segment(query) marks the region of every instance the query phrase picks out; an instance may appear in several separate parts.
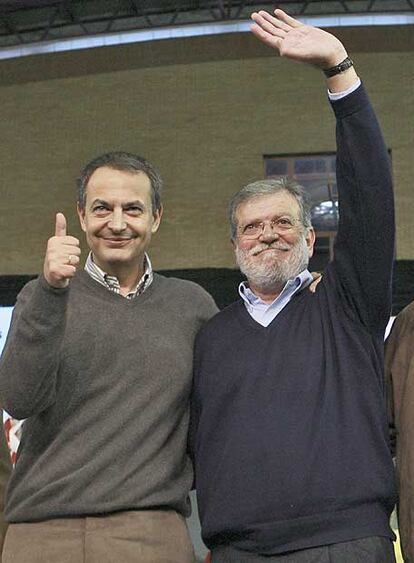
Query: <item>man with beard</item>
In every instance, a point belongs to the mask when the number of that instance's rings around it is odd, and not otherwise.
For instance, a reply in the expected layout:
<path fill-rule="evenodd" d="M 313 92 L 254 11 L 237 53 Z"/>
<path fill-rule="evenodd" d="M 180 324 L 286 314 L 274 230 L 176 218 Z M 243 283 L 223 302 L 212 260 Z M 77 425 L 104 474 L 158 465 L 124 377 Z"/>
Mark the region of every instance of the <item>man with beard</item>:
<path fill-rule="evenodd" d="M 389 517 L 395 502 L 393 467 L 389 450 L 383 376 L 383 337 L 390 310 L 390 287 L 394 239 L 393 199 L 389 159 L 376 118 L 343 44 L 331 34 L 303 24 L 276 9 L 275 16 L 262 12 L 252 14 L 254 35 L 287 57 L 323 68 L 337 124 L 337 181 L 340 204 L 340 218 L 333 262 L 328 265 L 315 293 L 305 290 L 312 279 L 307 269 L 315 238 L 304 190 L 289 179 L 256 182 L 243 188 L 230 202 L 231 236 L 239 266 L 248 279 L 240 288 L 241 299 L 211 319 L 196 338 L 191 443 L 196 463 L 196 483 L 204 541 L 211 550 L 213 563 L 357 563 L 386 563 L 395 561 Z"/>

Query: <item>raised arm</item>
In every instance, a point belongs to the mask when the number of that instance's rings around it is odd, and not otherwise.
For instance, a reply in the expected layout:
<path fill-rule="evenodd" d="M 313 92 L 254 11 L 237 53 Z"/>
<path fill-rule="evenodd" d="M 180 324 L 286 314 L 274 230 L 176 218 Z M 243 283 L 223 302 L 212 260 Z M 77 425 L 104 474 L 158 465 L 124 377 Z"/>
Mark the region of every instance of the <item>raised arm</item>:
<path fill-rule="evenodd" d="M 336 73 L 326 79 L 330 93 L 345 93 L 344 97 L 332 103 L 337 121 L 337 182 L 340 208 L 338 232 L 335 247 L 335 257 L 324 278 L 325 283 L 334 277 L 344 308 L 370 331 L 379 334 L 383 333 L 390 314 L 391 300 L 391 277 L 394 242 L 394 224 L 392 187 L 390 163 L 379 125 L 363 87 L 357 88 L 359 79 L 352 65 L 346 69 L 336 67 L 348 57 L 347 52 L 341 42 L 331 34 L 311 26 L 304 25 L 281 10 L 275 10 L 274 16 L 262 11 L 252 14 L 253 24 L 252 31 L 259 39 L 291 60 L 310 64 L 323 70 L 327 74 Z"/>

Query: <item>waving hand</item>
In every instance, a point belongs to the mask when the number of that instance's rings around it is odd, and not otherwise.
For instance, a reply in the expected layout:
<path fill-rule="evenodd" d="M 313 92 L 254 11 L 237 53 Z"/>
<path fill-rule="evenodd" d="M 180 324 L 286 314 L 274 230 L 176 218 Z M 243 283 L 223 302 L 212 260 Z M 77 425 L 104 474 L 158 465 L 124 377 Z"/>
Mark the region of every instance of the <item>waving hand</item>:
<path fill-rule="evenodd" d="M 280 55 L 294 60 L 309 63 L 322 68 L 328 68 L 336 65 L 346 58 L 347 53 L 341 42 L 333 35 L 318 28 L 303 24 L 280 9 L 276 9 L 273 15 L 263 11 L 253 13 L 251 17 L 254 22 L 251 29 L 255 36 L 269 46 L 278 50 Z"/>

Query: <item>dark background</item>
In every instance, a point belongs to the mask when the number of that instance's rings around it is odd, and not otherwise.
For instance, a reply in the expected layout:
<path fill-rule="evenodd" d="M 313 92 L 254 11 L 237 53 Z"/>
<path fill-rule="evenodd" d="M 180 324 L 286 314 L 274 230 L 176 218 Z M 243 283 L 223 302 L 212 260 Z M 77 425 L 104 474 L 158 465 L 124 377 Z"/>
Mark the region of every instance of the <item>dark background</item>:
<path fill-rule="evenodd" d="M 202 268 L 200 269 L 166 270 L 160 270 L 159 273 L 168 276 L 172 276 L 193 281 L 205 288 L 214 298 L 218 306 L 222 308 L 235 301 L 238 297 L 238 285 L 243 278 L 239 270 L 224 268 Z M 395 262 L 394 266 L 393 289 L 393 301 L 392 314 L 395 315 L 414 299 L 414 260 L 400 260 Z M 28 281 L 37 276 L 33 275 L 25 275 L 11 276 L 0 276 L 0 306 L 14 306 L 17 295 L 21 289 Z M 316 256 L 311 260 L 310 271 L 322 271 L 327 257 Z"/>

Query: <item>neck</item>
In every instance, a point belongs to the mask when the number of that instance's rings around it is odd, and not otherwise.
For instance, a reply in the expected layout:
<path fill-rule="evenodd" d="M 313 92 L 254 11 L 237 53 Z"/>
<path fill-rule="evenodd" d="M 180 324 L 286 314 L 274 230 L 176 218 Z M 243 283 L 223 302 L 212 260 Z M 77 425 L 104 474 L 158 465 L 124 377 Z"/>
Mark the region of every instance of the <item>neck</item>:
<path fill-rule="evenodd" d="M 117 275 L 118 280 L 120 285 L 120 291 L 121 295 L 126 296 L 135 289 L 144 272 L 141 270 L 138 274 L 130 275 L 126 274 L 123 276 Z"/>
<path fill-rule="evenodd" d="M 118 279 L 120 287 L 120 291 L 122 295 L 126 295 L 135 288 L 145 271 L 144 264 L 144 255 L 131 268 L 131 264 L 115 263 L 108 263 L 102 264 L 93 257 L 94 261 L 105 273 Z"/>

